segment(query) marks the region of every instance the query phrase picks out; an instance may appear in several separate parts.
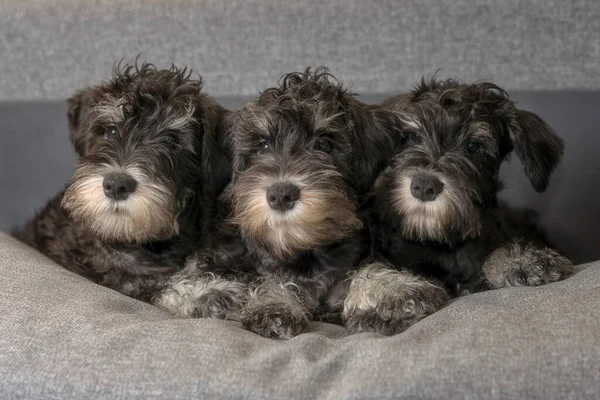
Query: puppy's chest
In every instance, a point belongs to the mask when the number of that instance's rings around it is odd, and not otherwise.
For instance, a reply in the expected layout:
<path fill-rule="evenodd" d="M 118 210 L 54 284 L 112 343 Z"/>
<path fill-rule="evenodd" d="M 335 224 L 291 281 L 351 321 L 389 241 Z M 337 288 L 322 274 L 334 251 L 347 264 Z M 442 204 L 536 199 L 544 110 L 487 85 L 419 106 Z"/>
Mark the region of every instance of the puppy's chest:
<path fill-rule="evenodd" d="M 186 258 L 190 255 L 193 249 L 192 247 L 178 241 L 170 240 L 164 241 L 151 242 L 135 246 L 116 246 L 112 253 L 114 258 L 118 260 L 118 265 L 127 272 L 135 271 L 137 274 L 141 268 L 147 273 L 161 273 L 181 270 L 184 266 Z"/>
<path fill-rule="evenodd" d="M 481 270 L 485 257 L 483 250 L 473 243 L 468 243 L 453 247 L 442 244 L 415 242 L 404 240 L 398 233 L 387 238 L 387 242 L 378 248 L 382 256 L 398 268 L 406 269 L 412 271 L 413 273 L 440 280 L 451 285 L 464 284 L 479 278 L 481 274 Z"/>
<path fill-rule="evenodd" d="M 346 277 L 347 272 L 357 265 L 360 259 L 363 255 L 363 250 L 359 243 L 340 243 L 332 245 L 326 246 L 313 250 L 300 252 L 283 260 L 268 256 L 262 258 L 262 263 L 258 270 L 261 275 L 285 277 L 287 280 L 299 282 L 300 283 L 315 280 L 332 282 L 342 277 Z"/>

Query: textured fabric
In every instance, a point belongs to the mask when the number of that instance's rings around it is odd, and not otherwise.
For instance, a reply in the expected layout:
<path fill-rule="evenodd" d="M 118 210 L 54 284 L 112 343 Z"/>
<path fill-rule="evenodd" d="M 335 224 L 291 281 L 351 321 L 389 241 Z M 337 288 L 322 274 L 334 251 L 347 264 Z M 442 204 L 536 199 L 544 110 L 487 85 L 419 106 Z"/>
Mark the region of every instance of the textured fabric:
<path fill-rule="evenodd" d="M 215 95 L 250 95 L 272 83 L 281 74 L 313 65 L 329 65 L 337 76 L 353 84 L 356 92 L 381 93 L 411 88 L 423 74 L 430 75 L 440 68 L 442 76 L 457 76 L 466 80 L 491 79 L 509 89 L 600 89 L 600 3 L 596 0 L 414 0 L 401 2 L 389 0 L 280 0 L 176 0 L 172 1 L 118 0 L 81 1 L 77 0 L 0 0 L 0 99 L 62 99 L 76 89 L 107 77 L 115 61 L 122 58 L 131 62 L 139 52 L 143 58 L 163 66 L 172 63 L 191 66 L 204 76 L 207 88 Z"/>
<path fill-rule="evenodd" d="M 521 107 L 536 112 L 551 125 L 566 142 L 566 152 L 563 162 L 552 178 L 549 190 L 541 194 L 535 192 L 524 175 L 522 166 L 516 155 L 503 169 L 501 174 L 505 179 L 506 187 L 500 197 L 513 206 L 533 208 L 541 214 L 540 222 L 556 245 L 575 261 L 584 262 L 600 259 L 600 204 L 597 200 L 600 196 L 600 158 L 596 155 L 600 145 L 598 130 L 600 123 L 600 92 L 558 92 L 532 93 L 516 92 L 513 97 Z M 0 104 L 0 194 L 0 230 L 8 231 L 23 225 L 51 197 L 61 190 L 68 181 L 73 171 L 75 158 L 67 137 L 66 116 L 66 105 L 62 102 Z M 226 107 L 233 109 L 240 107 L 247 98 L 228 98 L 218 97 L 218 101 Z M 362 100 L 369 102 L 380 101 L 384 96 L 361 96 Z"/>
<path fill-rule="evenodd" d="M 159 398 L 182 399 L 192 398 L 331 399 L 596 399 L 600 385 L 600 310 L 600 262 L 580 267 L 577 274 L 565 281 L 538 288 L 518 288 L 498 290 L 461 298 L 397 336 L 387 337 L 370 334 L 347 336 L 343 327 L 315 323 L 311 332 L 287 341 L 265 339 L 242 329 L 238 323 L 204 319 L 179 320 L 158 309 L 89 282 L 62 269 L 38 253 L 0 233 L 0 377 L 0 394 L 6 399 L 148 399 Z"/>

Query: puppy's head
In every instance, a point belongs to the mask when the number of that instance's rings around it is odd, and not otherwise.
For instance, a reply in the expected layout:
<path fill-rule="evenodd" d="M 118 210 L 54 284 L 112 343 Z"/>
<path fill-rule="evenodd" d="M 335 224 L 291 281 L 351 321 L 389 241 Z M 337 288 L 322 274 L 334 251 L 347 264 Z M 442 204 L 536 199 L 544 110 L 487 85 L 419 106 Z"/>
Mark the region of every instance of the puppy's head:
<path fill-rule="evenodd" d="M 463 84 L 450 80 L 441 82 L 433 80 L 417 87 L 404 102 L 398 114 L 402 122 L 405 140 L 404 149 L 393 159 L 392 166 L 378 188 L 389 195 L 394 211 L 402 217 L 403 235 L 412 240 L 431 240 L 450 244 L 478 236 L 482 229 L 482 210 L 496 206 L 496 195 L 501 186 L 498 175 L 501 164 L 514 148 L 524 166 L 526 174 L 537 191 L 545 191 L 552 172 L 559 162 L 563 152 L 563 142 L 546 123 L 533 113 L 517 109 L 503 90 L 491 83 Z"/>
<path fill-rule="evenodd" d="M 185 69 L 160 70 L 149 64 L 116 68 L 111 81 L 78 92 L 68 100 L 69 137 L 78 155 L 78 167 L 61 205 L 73 218 L 104 239 L 126 242 L 140 242 L 165 239 L 177 235 L 179 228 L 178 216 L 185 206 L 198 199 L 197 194 L 211 191 L 223 177 L 211 174 L 211 167 L 215 162 L 207 156 L 216 145 L 215 129 L 225 111 L 201 91 L 201 81 L 192 79 Z"/>
<path fill-rule="evenodd" d="M 294 73 L 283 76 L 278 87 L 265 90 L 258 99 L 247 104 L 238 114 L 233 130 L 235 176 L 233 187 L 234 222 L 238 224 L 243 235 L 261 243 L 277 256 L 286 257 L 297 251 L 307 250 L 345 237 L 362 226 L 357 216 L 357 200 L 369 187 L 377 173 L 393 155 L 393 139 L 390 133 L 399 124 L 392 114 L 376 106 L 368 106 L 358 101 L 330 76 L 326 69 L 318 69 L 314 72 Z"/>

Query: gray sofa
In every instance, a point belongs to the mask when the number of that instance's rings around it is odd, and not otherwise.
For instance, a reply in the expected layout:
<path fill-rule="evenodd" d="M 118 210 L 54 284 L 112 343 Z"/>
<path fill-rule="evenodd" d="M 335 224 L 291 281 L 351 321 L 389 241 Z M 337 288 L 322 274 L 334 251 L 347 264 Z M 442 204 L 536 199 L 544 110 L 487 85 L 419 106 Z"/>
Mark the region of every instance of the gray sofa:
<path fill-rule="evenodd" d="M 156 398 L 379 399 L 398 398 L 438 399 L 515 398 L 563 399 L 599 398 L 600 386 L 600 261 L 600 188 L 600 112 L 600 3 L 590 0 L 568 2 L 477 0 L 407 2 L 343 0 L 329 1 L 205 0 L 157 2 L 103 0 L 96 2 L 26 0 L 0 2 L 0 210 L 0 231 L 8 232 L 18 227 L 67 183 L 76 162 L 67 139 L 65 98 L 75 90 L 108 77 L 116 59 L 133 60 L 137 54 L 164 67 L 171 62 L 192 67 L 205 78 L 206 89 L 225 106 L 236 109 L 259 90 L 272 85 L 282 73 L 325 64 L 368 103 L 412 87 L 422 75 L 456 76 L 466 81 L 491 79 L 508 90 L 521 107 L 539 113 L 566 141 L 566 154 L 546 193 L 533 192 L 516 158 L 501 170 L 507 186 L 501 197 L 510 206 L 535 208 L 550 239 L 580 266 L 573 278 L 543 287 L 505 289 L 463 297 L 398 336 L 383 337 L 372 334 L 347 335 L 342 326 L 314 323 L 312 331 L 285 342 L 265 339 L 244 330 L 237 323 L 211 320 L 177 320 L 161 310 L 94 284 L 67 271 L 35 251 L 0 232 L 0 397 L 37 399 Z"/>

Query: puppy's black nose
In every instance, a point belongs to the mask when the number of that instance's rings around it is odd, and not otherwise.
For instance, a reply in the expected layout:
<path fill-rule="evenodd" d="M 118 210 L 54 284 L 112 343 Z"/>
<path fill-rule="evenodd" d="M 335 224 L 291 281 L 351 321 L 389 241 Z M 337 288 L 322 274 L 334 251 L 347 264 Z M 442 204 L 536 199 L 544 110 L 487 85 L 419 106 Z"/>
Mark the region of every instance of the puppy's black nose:
<path fill-rule="evenodd" d="M 129 195 L 135 191 L 137 183 L 132 177 L 124 173 L 113 172 L 115 173 L 110 173 L 105 176 L 103 182 L 103 187 L 106 197 L 116 200 L 125 200 Z"/>
<path fill-rule="evenodd" d="M 267 191 L 267 200 L 270 207 L 275 210 L 284 211 L 292 209 L 297 201 L 300 197 L 300 189 L 296 185 L 289 183 L 277 183 L 270 186 Z"/>
<path fill-rule="evenodd" d="M 411 185 L 411 192 L 414 197 L 422 201 L 432 201 L 436 199 L 438 195 L 443 191 L 444 185 L 440 180 L 435 177 L 431 175 L 425 174 L 420 174 L 412 178 Z"/>

